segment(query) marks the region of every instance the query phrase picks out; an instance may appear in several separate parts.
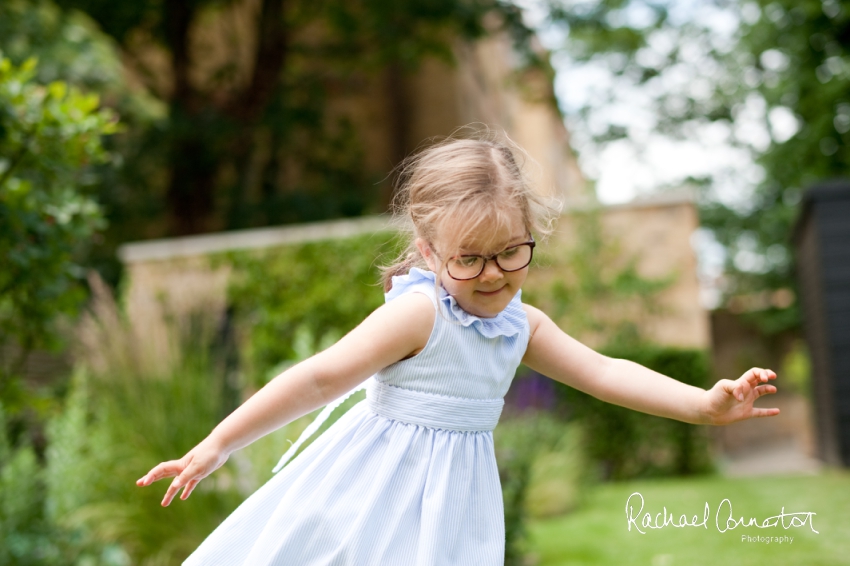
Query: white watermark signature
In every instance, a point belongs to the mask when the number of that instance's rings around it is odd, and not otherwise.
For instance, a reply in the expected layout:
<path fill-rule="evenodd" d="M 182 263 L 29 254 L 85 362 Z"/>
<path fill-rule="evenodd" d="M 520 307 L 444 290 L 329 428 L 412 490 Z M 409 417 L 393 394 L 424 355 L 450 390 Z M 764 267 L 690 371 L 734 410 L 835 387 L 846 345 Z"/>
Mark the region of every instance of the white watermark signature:
<path fill-rule="evenodd" d="M 793 543 L 794 537 L 787 536 L 757 536 L 741 535 L 741 543 L 755 543 L 772 544 L 770 543 L 781 544 L 785 543 L 789 544 Z"/>
<path fill-rule="evenodd" d="M 660 529 L 670 526 L 678 528 L 687 527 L 701 527 L 708 529 L 711 512 L 708 501 L 705 503 L 702 520 L 695 513 L 689 522 L 687 514 L 682 514 L 677 520 L 672 511 L 669 515 L 666 506 L 658 514 L 643 513 L 645 501 L 641 493 L 635 491 L 627 500 L 625 510 L 629 532 L 633 527 L 642 534 L 646 533 L 645 529 Z M 783 505 L 780 514 L 766 518 L 761 521 L 754 517 L 745 518 L 741 516 L 736 519 L 733 514 L 732 504 L 729 499 L 722 499 L 713 520 L 717 529 L 721 533 L 740 527 L 756 527 L 761 529 L 781 526 L 783 529 L 798 528 L 808 525 L 813 533 L 819 533 L 813 525 L 814 512 L 802 512 L 786 513 Z M 792 543 L 794 537 L 742 536 L 742 542 L 758 542 L 770 544 L 771 542 Z M 635 506 L 639 500 L 639 509 L 635 510 Z"/>

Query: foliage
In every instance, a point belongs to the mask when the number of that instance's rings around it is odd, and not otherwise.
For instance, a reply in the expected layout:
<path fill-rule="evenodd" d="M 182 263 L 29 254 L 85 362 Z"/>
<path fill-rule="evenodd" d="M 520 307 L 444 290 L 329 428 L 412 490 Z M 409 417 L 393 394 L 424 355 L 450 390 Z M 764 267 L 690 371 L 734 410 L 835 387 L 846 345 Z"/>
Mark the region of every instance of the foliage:
<path fill-rule="evenodd" d="M 383 295 L 378 283 L 381 258 L 386 257 L 388 263 L 399 252 L 401 245 L 395 234 L 377 233 L 340 240 L 331 240 L 279 247 L 258 254 L 241 252 L 228 254 L 225 259 L 232 262 L 235 275 L 228 292 L 229 302 L 234 308 L 238 328 L 244 329 L 240 350 L 243 354 L 247 373 L 256 385 L 261 385 L 271 370 L 283 361 L 299 358 L 296 349 L 299 332 L 313 341 L 305 350 L 314 350 L 319 343 L 325 344 L 339 338 L 353 328 L 383 302 Z"/>
<path fill-rule="evenodd" d="M 157 215 L 162 215 L 157 194 L 149 189 L 162 174 L 157 169 L 161 149 L 154 133 L 166 114 L 165 106 L 145 91 L 130 86 L 133 81 L 123 64 L 117 44 L 99 29 L 97 24 L 84 13 L 74 10 L 62 10 L 50 0 L 11 0 L 0 3 L 0 51 L 17 66 L 32 58 L 39 60 L 33 81 L 44 86 L 57 80 L 98 94 L 104 106 L 111 108 L 120 116 L 123 128 L 102 140 L 111 158 L 108 163 L 91 163 L 86 170 L 87 194 L 95 194 L 107 224 L 85 241 L 85 251 L 80 253 L 80 261 L 96 269 L 113 285 L 117 285 L 122 267 L 115 253 L 117 245 L 123 242 L 147 237 L 158 225 Z"/>
<path fill-rule="evenodd" d="M 117 95 L 116 86 L 122 84 L 122 68 L 113 46 L 105 35 L 97 31 L 97 25 L 83 13 L 77 12 L 64 13 L 54 4 L 47 0 L 6 0 L 0 6 L 0 51 L 16 65 L 23 64 L 27 59 L 36 58 L 40 62 L 35 71 L 35 83 L 46 84 L 59 80 L 89 90 L 97 92 L 110 101 Z"/>
<path fill-rule="evenodd" d="M 782 360 L 780 369 L 783 382 L 783 391 L 790 391 L 806 397 L 811 401 L 813 396 L 812 385 L 812 370 L 811 357 L 806 343 L 804 339 L 799 339 L 793 342 L 788 352 Z"/>
<path fill-rule="evenodd" d="M 21 409 L 23 393 L 14 381 L 31 349 L 38 347 L 55 347 L 59 344 L 54 322 L 59 315 L 73 315 L 85 294 L 80 284 L 81 272 L 77 259 L 87 240 L 104 226 L 102 211 L 86 190 L 93 183 L 89 165 L 108 159 L 100 138 L 116 131 L 116 119 L 110 111 L 98 108 L 99 100 L 95 94 L 85 94 L 61 81 L 44 86 L 33 82 L 37 63 L 32 59 L 17 68 L 7 58 L 0 59 L 0 218 L 0 339 L 18 341 L 22 354 L 13 360 L 4 360 L 0 372 L 0 389 L 11 413 Z"/>
<path fill-rule="evenodd" d="M 742 89 L 735 100 L 739 105 L 749 96 L 759 96 L 764 100 L 767 128 L 771 135 L 769 146 L 756 154 L 766 176 L 757 191 L 751 208 L 742 214 L 716 208 L 705 211 L 705 222 L 732 251 L 728 269 L 736 275 L 737 292 L 751 292 L 785 287 L 796 288 L 792 270 L 794 251 L 791 247 L 790 236 L 802 191 L 818 181 L 846 175 L 850 161 L 850 98 L 848 94 L 850 75 L 847 59 L 850 54 L 850 3 L 843 1 L 822 2 L 818 0 L 769 2 L 761 0 L 740 9 L 752 12 L 743 21 L 736 53 L 747 61 L 739 73 L 751 77 L 750 89 Z M 800 301 L 787 308 L 770 308 L 753 320 L 767 335 L 800 325 Z M 735 251 L 751 249 L 765 259 L 764 266 L 753 273 L 744 271 L 735 263 Z M 782 116 L 788 116 L 794 129 L 784 133 L 779 127 Z"/>
<path fill-rule="evenodd" d="M 43 513 L 43 500 L 40 470 L 34 452 L 30 446 L 24 445 L 14 450 L 9 444 L 5 429 L 5 419 L 0 405 L 0 482 L 0 564 L 33 563 L 55 552 L 50 542 L 52 533 L 49 525 L 45 524 Z"/>
<path fill-rule="evenodd" d="M 528 412 L 502 420 L 494 432 L 494 440 L 504 502 L 506 538 L 505 565 L 510 566 L 523 564 L 528 550 L 528 537 L 527 522 L 531 519 L 553 514 L 560 514 L 573 509 L 580 503 L 582 489 L 588 478 L 584 472 L 584 462 L 578 425 L 564 423 L 545 412 Z"/>
<path fill-rule="evenodd" d="M 244 500 L 271 477 L 271 469 L 295 437 L 305 428 L 314 415 L 305 416 L 233 454 L 225 465 L 203 481 L 186 501 L 176 499 L 166 510 L 159 505 L 169 480 L 140 489 L 134 481 L 161 460 L 179 458 L 212 430 L 232 404 L 227 386 L 218 321 L 207 312 L 171 313 L 162 329 L 168 343 L 176 346 L 177 356 L 162 356 L 120 312 L 104 283 L 94 275 L 90 281 L 94 298 L 79 327 L 75 354 L 78 361 L 62 411 L 48 421 L 46 465 L 37 463 L 31 450 L 24 446 L 7 459 L 8 449 L 0 442 L 0 497 L 6 548 L 18 553 L 11 564 L 111 566 L 178 564 Z M 311 355 L 300 344 L 299 355 Z M 346 407 L 360 399 L 351 398 Z"/>
<path fill-rule="evenodd" d="M 207 312 L 194 312 L 171 316 L 160 330 L 179 355 L 172 356 L 157 355 L 151 339 L 142 337 L 139 329 L 122 315 L 103 282 L 94 276 L 91 281 L 93 299 L 79 326 L 75 353 L 78 363 L 63 412 L 48 423 L 47 479 L 50 517 L 65 528 L 76 528 L 81 538 L 103 546 L 116 545 L 135 564 L 146 565 L 179 563 L 251 492 L 258 488 L 244 462 L 236 457 L 203 481 L 186 501 L 176 500 L 167 509 L 159 506 L 169 480 L 141 489 L 134 482 L 159 462 L 179 458 L 199 442 L 220 422 L 228 405 L 221 345 L 217 341 L 218 321 Z"/>
<path fill-rule="evenodd" d="M 697 474 L 712 470 L 705 428 L 641 413 L 604 402 L 569 387 L 559 387 L 559 393 L 568 408 L 571 417 L 582 423 L 588 430 L 586 450 L 589 458 L 594 461 L 602 478 L 617 480 L 644 477 Z M 707 355 L 702 351 L 633 344 L 610 346 L 600 351 L 609 357 L 627 359 L 690 385 L 705 388 L 711 386 Z"/>
<path fill-rule="evenodd" d="M 705 178 L 688 180 L 702 190 L 701 219 L 726 249 L 724 303 L 736 295 L 764 294 L 772 299 L 764 309 L 750 316 L 766 335 L 800 328 L 799 304 L 783 300 L 783 289 L 797 289 L 792 271 L 793 253 L 789 237 L 803 189 L 817 181 L 846 174 L 849 156 L 850 102 L 847 98 L 850 3 L 838 0 L 770 0 L 684 3 L 637 0 L 596 0 L 579 4 L 548 2 L 550 22 L 567 32 L 565 49 L 575 61 L 603 63 L 616 78 L 610 91 L 601 92 L 578 114 L 584 122 L 598 122 L 621 93 L 629 93 L 631 103 L 642 97 L 650 99 L 651 129 L 677 140 L 719 136 L 748 155 L 760 166 L 755 180 L 745 179 L 722 167 Z M 635 139 L 636 133 L 615 118 L 593 132 L 596 143 L 603 145 L 626 138 Z M 753 196 L 741 198 L 754 183 Z"/>
<path fill-rule="evenodd" d="M 396 161 L 412 149 L 404 76 L 430 56 L 450 60 L 455 38 L 473 39 L 492 31 L 488 16 L 499 15 L 500 29 L 509 29 L 528 60 L 536 62 L 518 7 L 500 0 L 411 0 L 404 2 L 296 1 L 264 0 L 256 4 L 214 0 L 172 3 L 155 1 L 112 3 L 95 0 L 57 0 L 64 9 L 85 12 L 121 48 L 129 73 L 167 108 L 166 118 L 148 127 L 122 149 L 128 166 L 118 184 L 104 185 L 105 200 L 114 204 L 114 214 L 127 217 L 135 228 L 158 236 L 194 233 L 363 214 L 385 209 L 390 185 L 381 182 L 384 172 L 366 171 L 363 138 L 350 115 L 331 102 L 338 92 L 362 98 L 387 95 L 386 115 Z M 166 216 L 158 225 L 146 228 L 134 214 L 132 203 L 141 199 L 139 192 L 156 196 L 146 203 Z M 247 25 L 232 26 L 234 19 Z"/>
<path fill-rule="evenodd" d="M 645 278 L 637 272 L 637 258 L 624 256 L 620 242 L 604 234 L 599 207 L 592 208 L 574 211 L 562 218 L 561 224 L 572 231 L 573 237 L 569 243 L 553 242 L 538 253 L 523 292 L 523 300 L 542 309 L 566 332 L 589 344 L 602 344 L 613 341 L 620 342 L 647 339 L 641 333 L 638 321 L 649 315 L 663 313 L 663 306 L 658 295 L 675 281 L 678 273 L 672 272 L 661 278 Z"/>
<path fill-rule="evenodd" d="M 2 405 L 0 404 L 0 469 L 0 564 L 7 565 L 60 566 L 74 565 L 109 566 L 126 566 L 120 547 L 111 544 L 103 545 L 85 538 L 82 532 L 72 524 L 64 524 L 57 521 L 51 509 L 56 493 L 49 490 L 48 470 L 37 458 L 35 452 L 25 438 L 17 446 L 13 446 L 5 433 L 6 421 Z M 76 477 L 73 481 L 84 485 L 85 477 Z M 59 493 L 61 497 L 67 497 L 66 493 Z"/>
<path fill-rule="evenodd" d="M 204 437 L 219 421 L 220 399 L 214 383 L 210 383 L 208 366 L 197 360 L 179 367 L 179 378 L 156 379 L 151 376 L 126 375 L 94 376 L 81 369 L 76 373 L 64 413 L 49 423 L 48 480 L 52 516 L 66 528 L 76 527 L 82 536 L 101 545 L 117 544 L 135 564 L 179 563 L 239 504 L 242 495 L 237 487 L 238 470 L 230 463 L 205 480 L 185 503 L 179 500 L 164 510 L 160 504 L 168 479 L 148 488 L 138 488 L 134 481 L 160 461 L 181 456 Z M 103 387 L 106 378 L 111 387 Z"/>

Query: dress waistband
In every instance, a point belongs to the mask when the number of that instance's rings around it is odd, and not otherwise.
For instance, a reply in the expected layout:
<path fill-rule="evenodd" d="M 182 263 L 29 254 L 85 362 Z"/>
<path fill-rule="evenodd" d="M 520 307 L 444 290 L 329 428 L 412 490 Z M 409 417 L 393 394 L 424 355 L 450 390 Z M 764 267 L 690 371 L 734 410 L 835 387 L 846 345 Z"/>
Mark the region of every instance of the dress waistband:
<path fill-rule="evenodd" d="M 504 403 L 504 399 L 473 399 L 445 396 L 406 389 L 386 384 L 373 379 L 367 386 L 367 402 L 372 411 L 387 418 L 405 423 L 440 429 L 454 430 L 463 432 L 492 431 L 498 422 Z"/>

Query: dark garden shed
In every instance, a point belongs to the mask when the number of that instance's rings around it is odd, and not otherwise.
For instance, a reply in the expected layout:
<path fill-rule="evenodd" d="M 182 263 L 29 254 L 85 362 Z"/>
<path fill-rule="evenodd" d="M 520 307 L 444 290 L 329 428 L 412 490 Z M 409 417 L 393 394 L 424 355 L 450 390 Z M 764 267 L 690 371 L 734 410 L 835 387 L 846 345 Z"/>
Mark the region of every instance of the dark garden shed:
<path fill-rule="evenodd" d="M 800 289 L 805 333 L 812 357 L 812 381 L 820 456 L 828 464 L 850 466 L 850 179 L 817 184 L 804 194 L 802 211 L 794 231 L 793 240 L 796 251 L 796 274 Z"/>

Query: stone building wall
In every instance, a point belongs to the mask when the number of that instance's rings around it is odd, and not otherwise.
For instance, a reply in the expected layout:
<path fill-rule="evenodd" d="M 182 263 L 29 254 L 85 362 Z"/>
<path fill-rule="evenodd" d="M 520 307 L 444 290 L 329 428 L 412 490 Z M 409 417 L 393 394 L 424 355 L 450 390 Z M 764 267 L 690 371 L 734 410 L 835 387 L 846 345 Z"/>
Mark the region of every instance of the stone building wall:
<path fill-rule="evenodd" d="M 669 274 L 675 275 L 675 283 L 659 293 L 658 301 L 664 312 L 657 316 L 648 316 L 641 322 L 650 338 L 657 343 L 681 347 L 710 348 L 709 314 L 700 302 L 700 286 L 697 274 L 697 256 L 691 244 L 691 237 L 699 225 L 696 207 L 687 196 L 662 197 L 653 199 L 608 207 L 602 217 L 607 236 L 619 242 L 625 257 L 638 257 L 637 267 L 639 275 L 649 278 L 661 278 Z"/>

